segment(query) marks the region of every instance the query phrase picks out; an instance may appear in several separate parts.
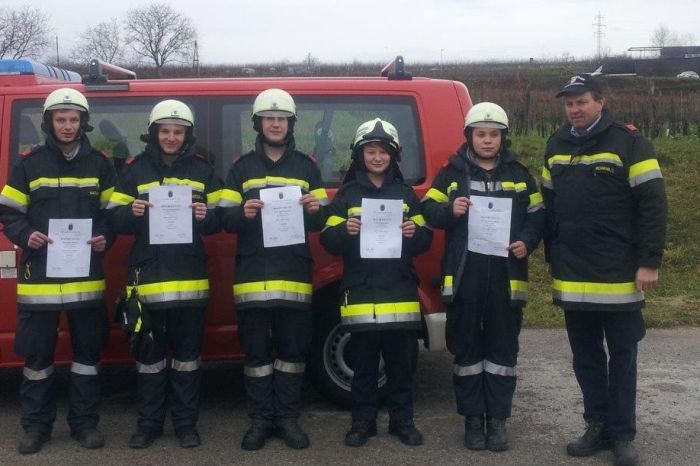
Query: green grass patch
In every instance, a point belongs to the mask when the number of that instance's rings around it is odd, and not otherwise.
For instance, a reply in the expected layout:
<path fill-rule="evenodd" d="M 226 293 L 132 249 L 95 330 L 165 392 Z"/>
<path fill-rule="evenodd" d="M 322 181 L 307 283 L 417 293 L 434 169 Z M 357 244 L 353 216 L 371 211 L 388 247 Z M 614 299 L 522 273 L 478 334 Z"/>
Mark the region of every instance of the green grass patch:
<path fill-rule="evenodd" d="M 669 216 L 667 240 L 659 285 L 647 294 L 647 301 L 644 313 L 648 327 L 700 326 L 700 318 L 700 191 L 696 188 L 700 180 L 700 140 L 696 136 L 680 138 L 658 138 L 653 141 L 662 169 L 666 185 L 669 207 Z M 563 313 L 551 304 L 550 279 L 540 246 L 530 260 L 530 282 L 529 303 L 524 312 L 524 325 L 531 327 L 563 327 Z M 546 138 L 534 136 L 513 137 L 512 148 L 521 155 L 521 159 L 539 180 Z"/>

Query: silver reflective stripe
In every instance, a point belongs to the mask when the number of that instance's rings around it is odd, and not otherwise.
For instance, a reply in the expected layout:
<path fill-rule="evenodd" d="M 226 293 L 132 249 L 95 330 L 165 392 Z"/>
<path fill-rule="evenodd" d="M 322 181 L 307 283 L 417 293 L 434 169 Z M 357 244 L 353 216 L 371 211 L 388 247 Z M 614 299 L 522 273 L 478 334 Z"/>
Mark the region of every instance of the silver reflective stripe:
<path fill-rule="evenodd" d="M 34 370 L 27 367 L 23 367 L 23 375 L 29 380 L 37 381 L 46 379 L 54 373 L 54 366 L 53 364 L 42 370 Z"/>
<path fill-rule="evenodd" d="M 484 368 L 486 372 L 496 375 L 505 376 L 516 377 L 516 368 L 507 366 L 499 365 L 486 360 L 484 363 Z"/>
<path fill-rule="evenodd" d="M 442 296 L 445 297 L 452 297 L 453 295 L 453 287 L 451 286 L 444 286 L 442 290 Z"/>
<path fill-rule="evenodd" d="M 629 183 L 630 187 L 635 187 L 645 182 L 650 180 L 659 178 L 663 178 L 660 169 L 651 170 L 629 179 Z"/>
<path fill-rule="evenodd" d="M 139 292 L 139 298 L 142 302 L 147 304 L 176 301 L 187 300 L 196 300 L 207 299 L 209 296 L 209 290 L 198 290 L 194 291 L 177 291 L 162 293 L 144 294 Z"/>
<path fill-rule="evenodd" d="M 261 291 L 259 292 L 254 292 L 234 295 L 234 300 L 236 304 L 256 301 L 282 300 L 306 303 L 311 303 L 312 298 L 312 294 L 299 293 L 287 291 Z"/>
<path fill-rule="evenodd" d="M 527 301 L 527 292 L 523 291 L 511 290 L 510 298 L 513 300 Z"/>
<path fill-rule="evenodd" d="M 483 192 L 490 192 L 503 191 L 502 183 L 498 181 L 489 181 L 491 182 L 471 180 L 470 183 L 470 191 Z"/>
<path fill-rule="evenodd" d="M 165 369 L 167 364 L 165 359 L 160 361 L 153 364 L 144 364 L 136 361 L 137 372 L 144 374 L 155 374 L 160 372 Z"/>
<path fill-rule="evenodd" d="M 644 301 L 644 293 L 640 292 L 617 294 L 601 294 L 591 293 L 569 292 L 564 292 L 557 290 L 553 290 L 553 298 L 565 302 L 571 302 L 580 303 L 582 302 L 598 304 L 624 304 Z"/>
<path fill-rule="evenodd" d="M 551 189 L 553 188 L 553 184 L 552 181 L 544 178 L 542 178 L 541 182 L 541 186 L 545 188 Z"/>
<path fill-rule="evenodd" d="M 96 291 L 92 292 L 84 292 L 55 295 L 33 295 L 17 294 L 17 302 L 23 304 L 66 304 L 76 302 L 99 300 L 103 298 L 104 292 L 102 291 Z"/>
<path fill-rule="evenodd" d="M 532 205 L 528 207 L 527 211 L 528 213 L 532 213 L 542 209 L 544 208 L 544 204 L 539 202 L 537 203 Z"/>
<path fill-rule="evenodd" d="M 201 357 L 191 361 L 181 361 L 174 359 L 171 360 L 171 366 L 174 370 L 182 372 L 189 372 L 194 371 L 199 369 L 201 364 Z"/>
<path fill-rule="evenodd" d="M 412 312 L 410 313 L 396 313 L 380 314 L 375 318 L 373 314 L 369 314 L 352 316 L 344 316 L 342 319 L 343 324 L 347 325 L 372 323 L 383 324 L 399 322 L 406 322 L 419 321 L 421 320 L 421 316 L 420 312 Z"/>
<path fill-rule="evenodd" d="M 256 378 L 261 377 L 265 377 L 273 374 L 273 364 L 268 364 L 266 365 L 257 367 L 253 367 L 245 366 L 244 369 L 244 375 L 248 377 Z"/>
<path fill-rule="evenodd" d="M 283 361 L 278 359 L 274 363 L 274 369 L 282 372 L 299 374 L 304 372 L 305 368 L 305 363 L 299 363 Z"/>
<path fill-rule="evenodd" d="M 22 213 L 26 214 L 27 210 L 27 206 L 23 205 L 8 197 L 3 195 L 0 195 L 0 204 L 5 205 L 12 208 L 17 210 Z"/>
<path fill-rule="evenodd" d="M 462 377 L 467 376 L 478 375 L 484 371 L 484 362 L 483 360 L 479 362 L 469 366 L 464 366 L 456 364 L 455 363 L 453 371 L 454 375 Z"/>
<path fill-rule="evenodd" d="M 99 364 L 93 365 L 87 365 L 73 361 L 71 365 L 70 372 L 81 375 L 98 375 L 99 370 L 100 366 Z"/>

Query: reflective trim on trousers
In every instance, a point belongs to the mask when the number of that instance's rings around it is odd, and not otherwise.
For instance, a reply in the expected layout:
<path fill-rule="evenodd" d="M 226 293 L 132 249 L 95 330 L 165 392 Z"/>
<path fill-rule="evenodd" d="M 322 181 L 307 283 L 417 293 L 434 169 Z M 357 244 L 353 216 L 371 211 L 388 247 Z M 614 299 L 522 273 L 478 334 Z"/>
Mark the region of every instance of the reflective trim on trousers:
<path fill-rule="evenodd" d="M 514 377 L 516 376 L 516 368 L 514 367 L 505 366 L 496 364 L 485 359 L 484 364 L 484 370 L 489 373 L 496 375 Z"/>
<path fill-rule="evenodd" d="M 46 379 L 51 376 L 54 372 L 54 366 L 53 364 L 42 370 L 34 370 L 30 368 L 26 367 L 23 368 L 23 373 L 24 377 L 28 379 L 28 380 L 37 381 Z"/>
<path fill-rule="evenodd" d="M 304 373 L 305 369 L 305 363 L 299 363 L 283 361 L 278 359 L 274 363 L 274 369 L 282 372 L 291 373 L 297 374 Z"/>
<path fill-rule="evenodd" d="M 181 361 L 174 359 L 171 360 L 171 366 L 174 370 L 182 372 L 191 372 L 199 369 L 201 365 L 201 357 L 191 361 Z"/>
<path fill-rule="evenodd" d="M 259 292 L 254 292 L 243 294 L 234 294 L 234 301 L 236 304 L 249 302 L 275 300 L 281 300 L 305 303 L 311 303 L 312 299 L 312 295 L 310 294 L 287 291 L 261 291 Z"/>
<path fill-rule="evenodd" d="M 245 376 L 254 378 L 265 377 L 273 374 L 273 364 L 268 364 L 266 365 L 257 367 L 253 367 L 245 366 L 244 369 L 244 374 Z"/>
<path fill-rule="evenodd" d="M 98 375 L 100 367 L 99 363 L 94 365 L 87 365 L 73 361 L 71 365 L 70 372 L 81 375 Z"/>
<path fill-rule="evenodd" d="M 96 291 L 91 291 L 68 293 L 63 293 L 59 292 L 55 294 L 27 294 L 27 287 L 36 285 L 18 284 L 17 297 L 17 302 L 21 304 L 37 305 L 44 304 L 65 304 L 88 301 L 101 300 L 104 294 L 104 289 Z M 104 280 L 101 285 L 104 287 Z M 29 292 L 33 293 L 33 289 Z"/>
<path fill-rule="evenodd" d="M 461 377 L 468 376 L 478 375 L 484 371 L 484 361 L 482 360 L 472 365 L 466 366 L 455 364 L 453 370 L 454 375 Z"/>
<path fill-rule="evenodd" d="M 383 314 L 376 315 L 376 319 L 373 314 L 367 315 L 343 316 L 342 319 L 342 323 L 347 325 L 360 324 L 383 324 L 403 322 L 421 321 L 421 316 L 420 312 L 411 312 L 409 313 Z"/>
<path fill-rule="evenodd" d="M 152 364 L 144 364 L 137 361 L 136 364 L 137 372 L 144 374 L 155 374 L 160 372 L 164 370 L 167 366 L 166 359 L 162 360 Z"/>

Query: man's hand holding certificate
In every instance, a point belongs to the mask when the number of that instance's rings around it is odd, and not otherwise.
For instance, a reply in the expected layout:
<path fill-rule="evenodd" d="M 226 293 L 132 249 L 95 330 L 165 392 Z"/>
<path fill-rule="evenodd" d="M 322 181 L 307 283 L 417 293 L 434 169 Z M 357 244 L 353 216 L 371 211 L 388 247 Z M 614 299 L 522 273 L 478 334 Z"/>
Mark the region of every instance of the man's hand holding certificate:
<path fill-rule="evenodd" d="M 470 201 L 468 224 L 468 250 L 483 254 L 504 257 L 508 257 L 508 247 L 510 243 L 510 233 L 512 202 L 511 198 L 499 198 L 483 196 L 471 196 Z"/>
<path fill-rule="evenodd" d="M 300 186 L 286 186 L 288 187 L 260 189 L 260 199 L 263 203 L 261 210 L 264 247 L 277 247 L 305 243 L 305 236 L 303 206 L 300 202 L 302 196 Z"/>
<path fill-rule="evenodd" d="M 192 189 L 188 186 L 157 186 L 149 189 L 149 220 L 150 244 L 174 244 L 193 243 L 192 235 L 193 215 L 191 206 L 192 202 Z"/>
<path fill-rule="evenodd" d="M 362 198 L 362 205 L 360 240 L 360 257 L 365 258 L 401 258 L 402 248 L 403 200 L 372 199 Z"/>

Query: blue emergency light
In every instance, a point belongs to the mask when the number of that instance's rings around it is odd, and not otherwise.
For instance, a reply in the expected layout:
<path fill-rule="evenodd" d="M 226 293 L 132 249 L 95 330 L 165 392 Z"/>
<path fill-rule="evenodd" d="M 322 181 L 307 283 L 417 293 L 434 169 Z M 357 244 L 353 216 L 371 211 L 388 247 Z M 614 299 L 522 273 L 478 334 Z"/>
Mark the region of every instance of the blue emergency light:
<path fill-rule="evenodd" d="M 69 82 L 81 82 L 81 77 L 78 73 L 37 62 L 29 59 L 2 59 L 0 62 L 0 75 L 33 75 L 46 77 Z"/>

